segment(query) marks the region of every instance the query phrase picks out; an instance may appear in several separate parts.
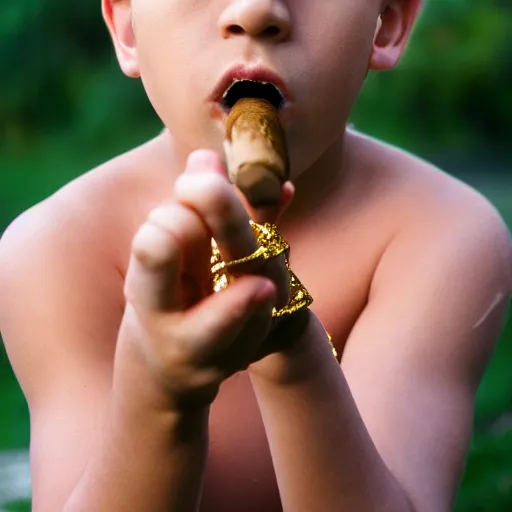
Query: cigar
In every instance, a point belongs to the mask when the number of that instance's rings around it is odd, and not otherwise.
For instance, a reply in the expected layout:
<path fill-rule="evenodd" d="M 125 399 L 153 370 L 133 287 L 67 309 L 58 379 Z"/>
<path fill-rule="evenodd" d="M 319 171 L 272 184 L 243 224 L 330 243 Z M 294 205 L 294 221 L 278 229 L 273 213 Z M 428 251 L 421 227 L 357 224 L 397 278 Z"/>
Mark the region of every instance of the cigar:
<path fill-rule="evenodd" d="M 239 188 L 253 207 L 276 205 L 280 202 L 282 184 L 289 179 L 290 167 L 284 132 L 279 120 L 277 109 L 268 100 L 255 98 L 242 98 L 236 102 L 230 111 L 226 124 L 225 149 L 229 180 Z"/>

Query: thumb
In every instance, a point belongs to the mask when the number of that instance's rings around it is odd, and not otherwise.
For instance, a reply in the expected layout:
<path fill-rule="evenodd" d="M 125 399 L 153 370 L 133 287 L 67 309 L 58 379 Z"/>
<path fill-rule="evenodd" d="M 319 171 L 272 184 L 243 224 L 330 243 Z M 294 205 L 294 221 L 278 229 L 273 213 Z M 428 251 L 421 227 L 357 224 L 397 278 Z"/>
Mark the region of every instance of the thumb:
<path fill-rule="evenodd" d="M 272 324 L 272 311 L 276 298 L 276 288 L 270 279 L 260 276 L 246 276 L 239 277 L 227 288 L 211 295 L 185 312 L 182 318 L 182 327 L 189 337 L 200 341 L 202 357 L 221 352 L 231 346 L 237 339 L 247 323 L 257 311 L 262 318 L 268 317 L 268 322 L 260 321 L 257 326 L 251 333 L 251 340 L 261 343 L 268 333 Z M 210 345 L 210 350 L 205 349 L 205 345 Z"/>

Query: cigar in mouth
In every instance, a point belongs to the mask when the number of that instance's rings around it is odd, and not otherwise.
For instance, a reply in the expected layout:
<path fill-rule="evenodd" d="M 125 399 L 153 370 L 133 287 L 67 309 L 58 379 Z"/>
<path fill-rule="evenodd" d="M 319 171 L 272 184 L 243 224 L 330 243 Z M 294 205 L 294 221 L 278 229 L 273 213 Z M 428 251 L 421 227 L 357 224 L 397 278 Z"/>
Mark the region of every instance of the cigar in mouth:
<path fill-rule="evenodd" d="M 284 132 L 279 120 L 277 108 L 268 100 L 261 98 L 245 98 L 238 99 L 231 109 L 226 122 L 225 149 L 229 180 L 238 187 L 253 207 L 276 205 L 280 202 L 282 184 L 289 179 L 290 167 Z"/>

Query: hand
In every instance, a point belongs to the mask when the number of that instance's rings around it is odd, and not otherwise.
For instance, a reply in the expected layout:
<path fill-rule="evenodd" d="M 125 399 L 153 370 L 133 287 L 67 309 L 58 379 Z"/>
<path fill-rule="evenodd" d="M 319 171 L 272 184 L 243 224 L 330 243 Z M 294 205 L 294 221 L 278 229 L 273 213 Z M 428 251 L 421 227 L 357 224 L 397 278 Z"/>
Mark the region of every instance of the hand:
<path fill-rule="evenodd" d="M 252 268 L 247 267 L 226 290 L 212 294 L 209 274 L 212 236 L 215 240 L 224 260 L 228 261 L 246 256 L 258 248 L 249 223 L 249 216 L 226 176 L 219 158 L 211 152 L 199 151 L 190 156 L 186 171 L 175 183 L 173 200 L 154 209 L 133 239 L 131 256 L 125 283 L 126 308 L 118 341 L 114 374 L 118 386 L 130 388 L 130 393 L 138 392 L 137 386 L 148 385 L 148 381 L 165 396 L 164 402 L 172 407 L 207 406 L 213 401 L 223 380 L 245 368 L 261 355 L 262 346 L 272 327 L 271 311 L 274 306 L 281 307 L 288 302 L 288 278 L 283 258 L 274 258 Z M 268 209 L 253 214 L 277 215 L 280 209 Z"/>

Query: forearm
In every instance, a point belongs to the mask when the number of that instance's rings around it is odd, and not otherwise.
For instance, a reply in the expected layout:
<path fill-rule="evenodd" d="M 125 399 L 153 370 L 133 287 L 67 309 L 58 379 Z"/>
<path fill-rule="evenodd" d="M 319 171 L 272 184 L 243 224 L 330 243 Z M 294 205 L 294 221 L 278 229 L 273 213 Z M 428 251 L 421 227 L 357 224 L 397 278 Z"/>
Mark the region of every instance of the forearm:
<path fill-rule="evenodd" d="M 123 399 L 112 399 L 106 425 L 82 476 L 64 507 L 65 512 L 89 511 L 93 510 L 99 512 L 149 510 L 153 511 L 192 512 L 198 510 L 208 444 L 208 409 L 184 413 L 150 407 L 138 397 L 123 397 Z"/>
<path fill-rule="evenodd" d="M 271 355 L 261 363 L 273 368 L 268 372 L 251 371 L 251 376 L 268 437 L 284 510 L 296 512 L 318 510 L 329 512 L 347 510 L 357 512 L 376 511 L 411 512 L 412 508 L 404 492 L 379 455 L 363 423 L 340 367 L 333 357 L 321 326 L 313 325 L 313 336 L 304 344 L 305 349 L 293 357 L 282 354 Z M 282 379 L 268 378 L 275 375 L 287 375 Z"/>

